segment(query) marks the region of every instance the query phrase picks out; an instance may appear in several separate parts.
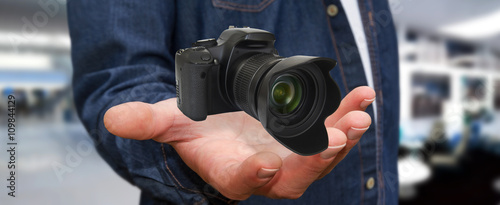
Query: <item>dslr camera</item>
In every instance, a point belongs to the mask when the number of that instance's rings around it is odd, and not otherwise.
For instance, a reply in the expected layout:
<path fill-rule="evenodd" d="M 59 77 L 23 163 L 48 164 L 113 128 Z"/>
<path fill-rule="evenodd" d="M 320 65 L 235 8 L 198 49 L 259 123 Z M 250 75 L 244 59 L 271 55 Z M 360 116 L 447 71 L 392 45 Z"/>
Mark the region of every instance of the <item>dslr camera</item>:
<path fill-rule="evenodd" d="M 176 90 L 178 108 L 189 118 L 196 121 L 205 120 L 208 115 L 237 111 L 243 111 L 260 121 L 269 134 L 287 148 L 301 155 L 313 155 L 321 152 L 328 147 L 328 137 L 324 122 L 327 116 L 331 115 L 339 106 L 341 99 L 339 88 L 328 72 L 336 65 L 336 61 L 328 58 L 305 56 L 280 57 L 274 46 L 275 36 L 268 31 L 246 27 L 242 28 L 231 27 L 222 33 L 218 39 L 209 39 L 199 40 L 193 44 L 191 48 L 181 49 L 176 52 L 175 59 Z"/>

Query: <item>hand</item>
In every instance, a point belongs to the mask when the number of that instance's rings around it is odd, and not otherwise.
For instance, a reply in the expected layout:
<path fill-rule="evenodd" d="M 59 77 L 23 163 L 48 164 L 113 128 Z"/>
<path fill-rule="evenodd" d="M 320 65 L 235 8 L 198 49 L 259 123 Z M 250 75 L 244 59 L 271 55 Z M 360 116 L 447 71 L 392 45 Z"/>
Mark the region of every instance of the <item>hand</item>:
<path fill-rule="evenodd" d="M 329 148 L 321 153 L 311 156 L 301 156 L 290 151 L 281 145 L 269 135 L 258 121 L 243 112 L 235 112 L 208 116 L 205 121 L 195 122 L 183 115 L 176 105 L 176 99 L 170 99 L 153 104 L 138 102 L 130 102 L 113 107 L 107 111 L 104 117 L 104 124 L 110 132 L 120 137 L 139 140 L 153 139 L 162 143 L 167 143 L 173 146 L 185 163 L 205 181 L 222 193 L 226 197 L 237 200 L 244 200 L 253 194 L 264 195 L 271 198 L 287 198 L 294 199 L 299 197 L 303 194 L 310 184 L 329 173 L 347 154 L 358 141 L 371 124 L 370 116 L 363 111 L 375 98 L 375 93 L 370 87 L 359 87 L 350 92 L 342 101 L 337 111 L 327 118 L 325 123 L 329 137 Z"/>

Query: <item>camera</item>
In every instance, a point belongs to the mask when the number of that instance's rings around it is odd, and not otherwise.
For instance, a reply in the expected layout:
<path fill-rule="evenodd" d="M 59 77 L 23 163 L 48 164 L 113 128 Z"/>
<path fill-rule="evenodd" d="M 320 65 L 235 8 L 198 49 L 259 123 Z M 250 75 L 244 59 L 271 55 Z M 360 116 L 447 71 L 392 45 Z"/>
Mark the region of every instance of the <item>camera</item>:
<path fill-rule="evenodd" d="M 339 88 L 329 74 L 330 70 L 336 66 L 336 61 L 328 58 L 304 56 L 280 57 L 274 46 L 275 36 L 268 31 L 246 27 L 242 28 L 231 27 L 222 32 L 218 39 L 210 39 L 198 40 L 189 48 L 178 50 L 175 55 L 175 65 L 177 104 L 182 113 L 191 119 L 197 121 L 205 120 L 208 115 L 237 111 L 243 111 L 261 122 L 266 131 L 284 146 L 300 155 L 313 155 L 321 152 L 328 147 L 328 137 L 324 122 L 327 116 L 331 115 L 339 106 L 341 99 Z"/>

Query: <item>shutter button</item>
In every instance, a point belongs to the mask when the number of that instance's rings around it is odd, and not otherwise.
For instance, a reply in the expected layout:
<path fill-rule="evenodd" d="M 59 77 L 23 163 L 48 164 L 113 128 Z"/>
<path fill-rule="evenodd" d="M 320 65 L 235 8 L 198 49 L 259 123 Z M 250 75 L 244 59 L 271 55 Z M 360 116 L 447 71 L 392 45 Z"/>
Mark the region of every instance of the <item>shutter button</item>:
<path fill-rule="evenodd" d="M 192 45 L 193 47 L 200 46 L 206 47 L 206 48 L 215 46 L 217 45 L 217 41 L 215 39 L 211 38 L 209 39 L 207 39 L 199 40 Z"/>

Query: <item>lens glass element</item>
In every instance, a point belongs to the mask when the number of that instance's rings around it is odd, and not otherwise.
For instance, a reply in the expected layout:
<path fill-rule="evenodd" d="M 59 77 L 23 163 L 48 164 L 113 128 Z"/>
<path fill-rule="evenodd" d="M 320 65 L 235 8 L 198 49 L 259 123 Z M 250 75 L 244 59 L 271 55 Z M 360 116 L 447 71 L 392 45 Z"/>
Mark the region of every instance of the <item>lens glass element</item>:
<path fill-rule="evenodd" d="M 292 112 L 299 106 L 302 99 L 302 94 L 303 86 L 300 80 L 296 76 L 289 74 L 283 74 L 276 79 L 273 84 L 270 99 L 271 97 L 271 108 L 277 112 L 283 114 L 287 114 Z"/>

